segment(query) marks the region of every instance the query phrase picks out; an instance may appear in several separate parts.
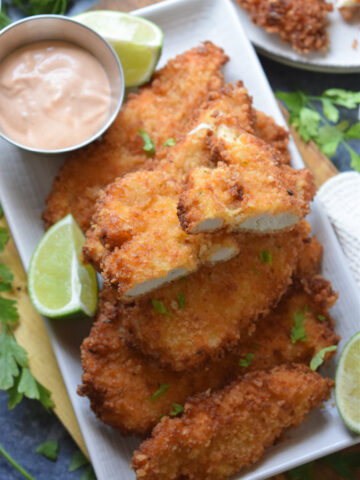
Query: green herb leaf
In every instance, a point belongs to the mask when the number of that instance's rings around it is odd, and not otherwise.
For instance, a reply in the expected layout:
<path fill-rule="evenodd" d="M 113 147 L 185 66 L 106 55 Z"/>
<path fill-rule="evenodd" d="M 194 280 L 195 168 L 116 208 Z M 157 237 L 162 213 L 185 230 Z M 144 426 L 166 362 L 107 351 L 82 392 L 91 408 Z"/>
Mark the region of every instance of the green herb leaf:
<path fill-rule="evenodd" d="M 14 323 L 18 320 L 19 316 L 16 306 L 16 301 L 14 300 L 7 299 L 0 297 L 0 321 L 6 324 L 9 323 Z"/>
<path fill-rule="evenodd" d="M 9 239 L 9 235 L 7 231 L 4 227 L 0 227 L 0 252 L 2 252 L 3 251 L 5 246 Z"/>
<path fill-rule="evenodd" d="M 16 340 L 6 334 L 4 325 L 0 337 L 0 389 L 7 390 L 14 385 L 15 379 L 20 373 L 19 366 L 26 367 L 27 365 L 27 353 L 21 346 L 17 344 Z"/>
<path fill-rule="evenodd" d="M 238 361 L 238 365 L 242 367 L 249 367 L 252 362 L 255 355 L 252 353 L 248 353 L 245 359 L 241 359 Z"/>
<path fill-rule="evenodd" d="M 336 152 L 339 144 L 343 139 L 343 134 L 338 128 L 328 125 L 319 128 L 318 134 L 315 140 L 318 145 L 323 153 L 328 156 L 333 156 Z"/>
<path fill-rule="evenodd" d="M 96 477 L 95 473 L 93 469 L 92 465 L 89 465 L 85 471 L 83 473 L 80 480 L 97 480 Z"/>
<path fill-rule="evenodd" d="M 0 220 L 3 216 L 3 211 L 1 203 L 0 206 Z"/>
<path fill-rule="evenodd" d="M 284 102 L 289 111 L 293 114 L 298 115 L 305 104 L 304 99 L 304 95 L 303 93 L 299 91 L 290 93 L 286 92 L 277 91 L 275 94 L 276 97 Z"/>
<path fill-rule="evenodd" d="M 55 407 L 55 404 L 51 398 L 51 392 L 39 382 L 37 382 L 37 385 L 39 393 L 39 400 L 41 404 L 45 407 L 45 409 L 49 411 L 51 409 Z"/>
<path fill-rule="evenodd" d="M 333 104 L 329 99 L 322 99 L 323 109 L 324 114 L 327 119 L 334 123 L 338 122 L 339 118 L 339 111 Z"/>
<path fill-rule="evenodd" d="M 342 89 L 329 89 L 324 92 L 322 96 L 325 98 L 329 98 L 332 102 L 336 104 L 344 107 L 350 109 L 356 108 L 357 105 L 360 104 L 360 92 L 349 91 Z"/>
<path fill-rule="evenodd" d="M 324 360 L 324 358 L 327 352 L 335 351 L 337 350 L 337 346 L 333 345 L 335 346 L 332 346 L 326 347 L 320 350 L 312 359 L 310 363 L 310 366 L 311 370 L 315 371 L 322 364 Z"/>
<path fill-rule="evenodd" d="M 11 19 L 10 18 L 7 14 L 5 5 L 2 5 L 0 13 L 0 29 L 1 29 L 5 27 L 11 23 Z M 1 214 L 0 217 L 1 219 Z"/>
<path fill-rule="evenodd" d="M 56 440 L 48 440 L 40 445 L 36 448 L 35 452 L 42 455 L 49 460 L 54 461 L 56 461 L 58 456 L 60 446 Z"/>
<path fill-rule="evenodd" d="M 162 384 L 159 388 L 149 399 L 150 401 L 154 401 L 156 400 L 165 394 L 168 389 L 170 388 L 170 384 Z"/>
<path fill-rule="evenodd" d="M 352 148 L 347 145 L 345 146 L 350 154 L 351 160 L 351 165 L 356 171 L 360 172 L 360 155 L 357 154 Z"/>
<path fill-rule="evenodd" d="M 11 290 L 11 283 L 13 280 L 13 275 L 8 267 L 3 264 L 0 263 L 0 292 L 7 291 Z"/>
<path fill-rule="evenodd" d="M 307 142 L 312 138 L 317 136 L 319 128 L 319 125 L 321 118 L 320 114 L 316 111 L 314 111 L 306 107 L 301 109 L 299 119 L 299 124 L 298 131 L 302 138 Z"/>
<path fill-rule="evenodd" d="M 69 472 L 72 472 L 90 463 L 83 453 L 79 450 L 76 450 L 73 456 L 71 463 L 69 467 Z"/>
<path fill-rule="evenodd" d="M 345 133 L 345 137 L 347 140 L 352 139 L 360 139 L 360 122 L 358 122 L 350 127 Z"/>
<path fill-rule="evenodd" d="M 28 480 L 35 480 L 34 478 L 11 457 L 9 453 L 7 453 L 5 449 L 0 445 L 0 455 L 2 455 L 16 470 Z"/>
<path fill-rule="evenodd" d="M 178 298 L 178 302 L 179 308 L 184 308 L 186 304 L 185 294 L 183 293 L 179 293 Z"/>
<path fill-rule="evenodd" d="M 147 154 L 148 157 L 152 156 L 155 152 L 155 148 L 153 140 L 150 137 L 143 129 L 139 129 L 138 132 L 141 136 L 142 137 L 144 142 L 143 149 Z"/>
<path fill-rule="evenodd" d="M 175 403 L 172 403 L 172 407 L 173 409 L 174 410 L 170 411 L 169 415 L 173 417 L 173 416 L 177 416 L 179 414 L 184 412 L 184 407 L 179 404 Z"/>
<path fill-rule="evenodd" d="M 322 315 L 319 315 L 317 316 L 318 320 L 323 321 L 327 320 L 326 319 L 326 316 Z"/>
<path fill-rule="evenodd" d="M 153 307 L 157 312 L 167 316 L 171 316 L 171 315 L 166 308 L 162 301 L 157 300 L 155 299 L 151 299 L 152 305 Z"/>
<path fill-rule="evenodd" d="M 293 314 L 294 322 L 294 326 L 291 330 L 291 340 L 294 345 L 297 341 L 303 341 L 303 342 L 307 341 L 306 331 L 303 322 L 305 318 L 305 311 L 306 311 L 305 307 L 299 312 L 297 312 Z"/>
<path fill-rule="evenodd" d="M 18 392 L 18 384 L 20 379 L 20 375 L 18 375 L 15 379 L 14 384 L 11 388 L 7 390 L 8 396 L 9 394 L 8 403 L 8 409 L 10 410 L 14 408 L 21 402 L 23 398 L 23 394 Z"/>
<path fill-rule="evenodd" d="M 175 145 L 176 143 L 175 139 L 174 138 L 170 138 L 164 142 L 163 146 L 167 147 L 171 147 Z"/>
<path fill-rule="evenodd" d="M 40 393 L 38 389 L 37 383 L 35 379 L 31 373 L 28 368 L 24 367 L 22 371 L 19 383 L 18 388 L 19 393 L 24 394 L 27 398 L 39 400 L 40 398 Z"/>
<path fill-rule="evenodd" d="M 320 460 L 331 468 L 341 477 L 346 480 L 354 480 L 354 470 L 360 466 L 360 455 L 356 452 L 340 452 L 325 457 Z"/>
<path fill-rule="evenodd" d="M 263 263 L 270 263 L 268 264 L 272 265 L 273 259 L 272 260 L 272 255 L 269 251 L 265 250 L 260 253 L 260 258 Z"/>
<path fill-rule="evenodd" d="M 316 480 L 314 474 L 314 464 L 312 461 L 311 463 L 305 464 L 288 471 L 288 474 L 291 480 Z"/>

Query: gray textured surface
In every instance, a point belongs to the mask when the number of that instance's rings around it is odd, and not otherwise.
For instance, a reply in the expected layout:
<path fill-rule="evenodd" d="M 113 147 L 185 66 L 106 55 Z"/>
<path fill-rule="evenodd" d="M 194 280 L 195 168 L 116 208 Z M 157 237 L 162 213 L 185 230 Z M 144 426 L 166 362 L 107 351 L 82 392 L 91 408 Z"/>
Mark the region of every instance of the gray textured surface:
<path fill-rule="evenodd" d="M 0 391 L 0 443 L 36 480 L 71 479 L 81 478 L 81 471 L 69 473 L 68 468 L 73 454 L 77 448 L 73 441 L 53 414 L 48 414 L 37 402 L 25 400 L 12 411 L 7 411 L 7 404 L 6 395 Z M 281 65 L 269 59 L 263 58 L 261 60 L 266 73 L 274 90 L 293 91 L 297 89 L 301 89 L 312 95 L 316 95 L 329 88 L 342 88 L 353 90 L 359 90 L 359 74 L 345 75 L 324 74 L 308 72 Z M 59 441 L 61 448 L 57 462 L 52 462 L 35 453 L 35 448 L 41 443 L 49 439 L 55 439 Z M 15 480 L 23 478 L 0 456 L 0 480 Z M 343 171 L 350 169 L 348 155 L 341 147 L 333 159 L 337 168 Z M 73 7 L 70 13 L 77 13 L 95 3 L 95 0 L 79 0 L 73 3 Z M 341 115 L 343 119 L 347 119 L 351 122 L 358 121 L 358 111 L 350 111 L 344 109 Z M 353 142 L 353 146 L 360 154 L 360 142 Z"/>

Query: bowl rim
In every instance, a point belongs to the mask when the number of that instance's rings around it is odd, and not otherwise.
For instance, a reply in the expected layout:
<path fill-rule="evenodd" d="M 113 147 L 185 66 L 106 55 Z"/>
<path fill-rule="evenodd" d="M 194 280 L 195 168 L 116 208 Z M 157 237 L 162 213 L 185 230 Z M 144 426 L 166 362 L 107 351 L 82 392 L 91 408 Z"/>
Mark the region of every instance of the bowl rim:
<path fill-rule="evenodd" d="M 120 94 L 113 113 L 107 121 L 90 137 L 82 142 L 68 147 L 57 149 L 42 149 L 25 145 L 13 139 L 0 131 L 0 137 L 17 147 L 30 152 L 42 154 L 62 154 L 77 150 L 91 143 L 103 135 L 115 120 L 123 104 L 125 93 L 125 81 L 123 68 L 120 60 L 114 49 L 107 40 L 92 28 L 70 17 L 64 15 L 48 14 L 43 14 L 39 15 L 35 15 L 23 18 L 16 21 L 7 26 L 0 31 L 0 42 L 3 35 L 17 26 L 28 22 L 50 19 L 58 21 L 65 21 L 73 24 L 88 31 L 102 41 L 110 51 L 117 67 L 121 83 Z M 34 41 L 30 41 L 23 46 L 37 42 L 36 38 Z M 77 45 L 87 51 L 93 56 L 91 52 L 84 47 Z M 6 56 L 10 55 L 16 49 L 9 52 Z M 105 74 L 108 75 L 104 67 Z"/>

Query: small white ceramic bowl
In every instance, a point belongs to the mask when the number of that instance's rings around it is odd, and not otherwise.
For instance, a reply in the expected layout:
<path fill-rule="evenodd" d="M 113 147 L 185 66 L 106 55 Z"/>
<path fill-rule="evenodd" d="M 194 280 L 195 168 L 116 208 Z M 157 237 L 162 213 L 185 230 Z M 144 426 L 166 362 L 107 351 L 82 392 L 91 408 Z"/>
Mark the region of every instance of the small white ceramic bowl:
<path fill-rule="evenodd" d="M 65 153 L 83 147 L 102 135 L 112 123 L 118 114 L 124 99 L 125 85 L 123 70 L 120 60 L 108 42 L 92 29 L 70 18 L 56 15 L 39 15 L 26 18 L 11 24 L 0 32 L 0 62 L 15 50 L 26 45 L 36 42 L 47 40 L 53 40 L 69 42 L 84 49 L 93 55 L 103 67 L 108 77 L 110 85 L 110 104 L 108 113 L 104 122 L 97 132 L 82 142 L 62 149 L 50 150 L 24 146 L 5 134 L 0 125 L 0 136 L 19 148 L 38 153 Z"/>

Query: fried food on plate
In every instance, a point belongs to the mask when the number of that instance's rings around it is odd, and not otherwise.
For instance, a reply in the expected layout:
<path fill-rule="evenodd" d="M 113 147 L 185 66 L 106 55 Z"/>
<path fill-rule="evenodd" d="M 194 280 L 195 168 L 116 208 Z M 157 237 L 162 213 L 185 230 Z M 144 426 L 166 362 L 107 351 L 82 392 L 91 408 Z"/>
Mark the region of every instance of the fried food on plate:
<path fill-rule="evenodd" d="M 146 440 L 134 454 L 132 464 L 138 480 L 222 480 L 259 460 L 267 447 L 272 446 L 285 430 L 290 427 L 295 427 L 305 420 L 310 411 L 318 407 L 329 398 L 334 381 L 322 377 L 303 365 L 292 364 L 279 366 L 269 371 L 259 371 L 248 374 L 215 393 L 206 392 L 188 400 L 185 406 L 185 412 L 181 418 L 164 417 L 155 428 L 150 439 Z"/>
<path fill-rule="evenodd" d="M 152 137 L 156 150 L 160 149 L 164 142 L 170 138 L 179 139 L 192 117 L 193 111 L 199 107 L 211 91 L 216 90 L 223 85 L 223 77 L 220 71 L 221 67 L 228 59 L 222 49 L 208 41 L 180 55 L 169 61 L 166 66 L 154 74 L 151 83 L 141 88 L 137 94 L 131 94 L 116 120 L 99 141 L 71 154 L 55 179 L 52 189 L 47 199 L 47 205 L 43 217 L 47 228 L 70 212 L 84 231 L 89 227 L 98 192 L 117 177 L 141 167 L 147 160 L 146 153 L 143 149 L 143 141 L 138 129 L 142 129 Z"/>
<path fill-rule="evenodd" d="M 312 174 L 306 169 L 299 171 L 278 162 L 278 151 L 257 137 L 240 129 L 228 126 L 223 119 L 213 130 L 207 139 L 213 165 L 194 168 L 188 175 L 178 205 L 178 216 L 182 227 L 187 233 L 194 234 L 225 229 L 229 231 L 243 231 L 270 233 L 292 227 L 310 211 L 309 204 L 315 193 L 315 186 Z"/>
<path fill-rule="evenodd" d="M 107 187 L 100 196 L 91 228 L 87 233 L 87 238 L 84 250 L 85 258 L 93 264 L 101 272 L 106 284 L 114 286 L 117 290 L 119 297 L 125 301 L 129 301 L 159 287 L 163 284 L 197 270 L 202 263 L 213 263 L 226 260 L 236 255 L 239 251 L 238 242 L 232 236 L 226 235 L 190 237 L 181 229 L 177 215 L 177 204 L 183 179 L 187 171 L 195 165 L 207 164 L 209 160 L 206 144 L 207 125 L 216 122 L 216 115 L 220 111 L 229 116 L 236 115 L 233 120 L 251 131 L 253 127 L 253 117 L 250 99 L 245 88 L 239 83 L 236 87 L 228 86 L 212 94 L 208 103 L 201 108 L 194 124 L 201 127 L 194 130 L 168 151 L 167 158 L 162 159 L 150 170 L 143 170 L 126 175 Z"/>
<path fill-rule="evenodd" d="M 241 254 L 230 260 L 212 267 L 203 267 L 193 274 L 163 287 L 154 292 L 143 297 L 124 311 L 124 324 L 126 331 L 126 341 L 144 353 L 157 359 L 161 364 L 166 365 L 177 371 L 188 369 L 204 363 L 209 358 L 218 358 L 225 350 L 230 350 L 245 336 L 254 330 L 259 315 L 267 314 L 279 301 L 291 282 L 304 246 L 304 242 L 309 237 L 310 226 L 304 221 L 299 224 L 294 230 L 273 235 L 246 235 L 238 238 Z"/>
<path fill-rule="evenodd" d="M 237 0 L 238 5 L 248 12 L 253 22 L 264 29 L 267 33 L 280 35 L 282 40 L 300 53 L 308 53 L 312 51 L 326 50 L 329 43 L 327 28 L 328 25 L 327 14 L 333 10 L 333 5 L 324 0 Z"/>
<path fill-rule="evenodd" d="M 308 280 L 297 281 L 288 291 L 277 307 L 266 316 L 260 319 L 253 335 L 246 335 L 231 353 L 227 353 L 221 358 L 209 361 L 200 368 L 184 372 L 175 372 L 168 368 L 161 367 L 156 360 L 146 357 L 127 346 L 124 339 L 123 318 L 126 307 L 115 298 L 115 293 L 106 288 L 101 294 L 97 318 L 88 338 L 84 340 L 82 347 L 83 383 L 79 390 L 80 394 L 89 398 L 93 410 L 101 420 L 126 434 L 146 435 L 157 423 L 162 415 L 169 415 L 174 409 L 173 404 L 184 405 L 185 400 L 193 394 L 221 388 L 240 375 L 251 371 L 269 369 L 279 364 L 296 362 L 308 364 L 317 352 L 324 348 L 338 343 L 339 338 L 333 331 L 333 321 L 328 312 L 336 298 L 328 281 L 318 276 Z M 303 324 L 306 334 L 306 341 L 291 342 L 291 331 L 294 326 L 294 314 L 303 315 Z M 249 354 L 253 356 L 248 367 L 239 366 L 239 361 L 247 359 Z M 325 359 L 330 359 L 334 352 L 328 352 Z M 152 397 L 159 389 L 162 394 Z"/>
<path fill-rule="evenodd" d="M 289 133 L 282 127 L 276 124 L 276 123 L 272 117 L 268 116 L 261 111 L 255 110 L 255 135 L 263 140 L 277 150 L 278 155 L 277 156 L 278 161 L 283 164 L 290 164 L 290 154 L 288 149 L 289 137 Z"/>

